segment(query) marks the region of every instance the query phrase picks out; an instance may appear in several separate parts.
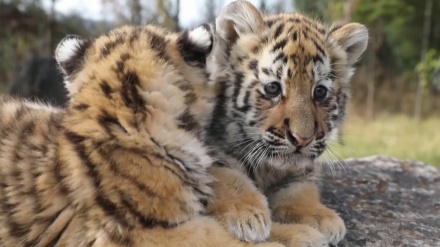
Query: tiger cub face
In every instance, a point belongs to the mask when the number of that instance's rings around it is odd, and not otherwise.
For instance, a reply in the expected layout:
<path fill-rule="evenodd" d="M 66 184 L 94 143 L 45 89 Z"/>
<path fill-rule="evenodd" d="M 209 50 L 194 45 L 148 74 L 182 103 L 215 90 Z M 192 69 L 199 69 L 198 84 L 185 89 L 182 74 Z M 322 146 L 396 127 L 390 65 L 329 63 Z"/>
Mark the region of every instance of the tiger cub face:
<path fill-rule="evenodd" d="M 349 81 L 354 71 L 353 66 L 367 47 L 368 33 L 366 27 L 357 23 L 352 23 L 327 27 L 317 21 L 297 13 L 278 14 L 264 17 L 247 1 L 236 1 L 226 7 L 217 19 L 216 24 L 218 36 L 218 44 L 214 49 L 217 66 L 217 81 L 224 82 L 224 91 L 218 100 L 219 104 L 214 115 L 213 135 L 228 142 L 228 145 L 239 151 L 245 160 L 258 162 L 266 160 L 272 164 L 283 163 L 303 158 L 315 158 L 324 152 L 329 138 L 343 120 L 349 91 Z M 227 137 L 221 137 L 225 132 Z"/>

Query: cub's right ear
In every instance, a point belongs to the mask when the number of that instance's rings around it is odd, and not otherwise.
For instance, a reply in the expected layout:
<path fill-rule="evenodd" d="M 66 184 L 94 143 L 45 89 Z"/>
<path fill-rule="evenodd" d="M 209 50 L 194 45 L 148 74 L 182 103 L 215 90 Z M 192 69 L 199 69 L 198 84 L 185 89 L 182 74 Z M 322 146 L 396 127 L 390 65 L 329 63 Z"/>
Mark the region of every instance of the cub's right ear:
<path fill-rule="evenodd" d="M 212 51 L 214 39 L 213 38 L 212 27 L 208 24 L 204 24 L 194 29 L 182 32 L 179 36 L 177 42 L 178 48 L 183 58 L 187 64 L 193 67 L 197 67 L 204 68 L 206 65 L 206 59 Z"/>
<path fill-rule="evenodd" d="M 56 49 L 55 54 L 55 58 L 58 64 L 62 70 L 67 80 L 82 68 L 83 63 L 86 52 L 90 45 L 90 41 L 83 39 L 78 36 L 73 35 L 69 35 L 61 40 Z"/>

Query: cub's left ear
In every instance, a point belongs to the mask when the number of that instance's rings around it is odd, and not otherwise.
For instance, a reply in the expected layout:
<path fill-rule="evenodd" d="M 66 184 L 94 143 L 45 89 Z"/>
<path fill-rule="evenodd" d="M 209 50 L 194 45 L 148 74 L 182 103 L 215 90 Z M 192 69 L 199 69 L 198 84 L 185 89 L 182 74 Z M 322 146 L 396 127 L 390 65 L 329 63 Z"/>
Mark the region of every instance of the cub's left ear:
<path fill-rule="evenodd" d="M 209 24 L 204 24 L 194 29 L 182 32 L 179 37 L 177 41 L 178 48 L 183 58 L 187 64 L 193 67 L 197 67 L 204 68 L 206 65 L 206 58 L 211 52 L 213 46 L 214 38 L 213 40 L 212 28 Z"/>
<path fill-rule="evenodd" d="M 367 28 L 363 25 L 358 23 L 350 23 L 342 26 L 333 30 L 330 35 L 347 53 L 347 61 L 349 65 L 352 65 L 357 62 L 357 61 L 364 51 L 366 50 L 368 42 L 368 32 Z"/>
<path fill-rule="evenodd" d="M 58 64 L 61 68 L 67 79 L 73 75 L 81 69 L 83 64 L 84 59 L 86 52 L 90 45 L 90 41 L 83 39 L 78 36 L 72 35 L 68 35 L 62 40 L 61 40 L 56 49 L 55 54 L 55 58 Z"/>

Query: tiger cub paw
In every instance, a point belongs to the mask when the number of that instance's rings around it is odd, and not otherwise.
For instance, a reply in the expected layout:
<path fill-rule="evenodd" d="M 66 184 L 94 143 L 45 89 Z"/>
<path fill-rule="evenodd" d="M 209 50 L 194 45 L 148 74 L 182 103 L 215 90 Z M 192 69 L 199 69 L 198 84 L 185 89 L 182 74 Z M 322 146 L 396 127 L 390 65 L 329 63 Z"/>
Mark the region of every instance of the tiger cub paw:
<path fill-rule="evenodd" d="M 273 223 L 270 239 L 270 241 L 276 241 L 283 244 L 288 247 L 328 247 L 328 242 L 325 236 L 317 230 L 307 225 L 301 224 L 287 224 Z"/>
<path fill-rule="evenodd" d="M 340 216 L 332 209 L 328 208 L 323 205 L 321 205 L 314 207 L 282 206 L 274 211 L 276 221 L 283 222 L 295 223 L 304 224 L 308 225 L 316 229 L 324 235 L 326 239 L 327 243 L 335 245 L 341 241 L 344 237 L 346 233 L 346 227 L 344 222 Z"/>
<path fill-rule="evenodd" d="M 252 195 L 248 195 L 242 200 L 224 204 L 222 213 L 216 215 L 217 219 L 227 228 L 230 234 L 245 242 L 252 242 L 256 243 L 265 241 L 269 238 L 272 224 L 270 211 L 264 196 L 259 194 Z"/>
<path fill-rule="evenodd" d="M 265 241 L 269 238 L 271 229 L 271 222 L 270 215 L 268 210 L 256 207 L 252 205 L 249 205 L 245 208 L 232 212 L 223 218 L 226 224 L 229 232 L 234 236 L 243 241 L 250 242 L 261 242 Z"/>

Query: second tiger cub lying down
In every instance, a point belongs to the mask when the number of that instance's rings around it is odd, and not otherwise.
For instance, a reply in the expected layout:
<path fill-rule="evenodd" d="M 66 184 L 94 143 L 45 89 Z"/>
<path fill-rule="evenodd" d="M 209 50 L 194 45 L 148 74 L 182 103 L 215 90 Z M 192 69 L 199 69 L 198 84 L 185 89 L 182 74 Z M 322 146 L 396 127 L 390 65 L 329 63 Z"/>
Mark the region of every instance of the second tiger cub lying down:
<path fill-rule="evenodd" d="M 222 86 L 208 129 L 208 144 L 216 149 L 211 154 L 223 160 L 209 170 L 219 179 L 214 184 L 216 199 L 208 208 L 228 229 L 230 233 L 245 241 L 253 242 L 264 241 L 271 236 L 272 221 L 286 223 L 300 223 L 314 227 L 303 231 L 309 234 L 321 234 L 328 243 L 337 243 L 344 237 L 346 230 L 343 220 L 334 211 L 321 204 L 317 184 L 320 178 L 313 161 L 324 152 L 329 138 L 344 119 L 346 104 L 349 93 L 349 81 L 354 71 L 353 66 L 367 47 L 368 31 L 362 24 L 352 23 L 328 27 L 301 14 L 291 13 L 263 16 L 247 1 L 235 1 L 226 7 L 216 21 L 217 40 L 213 47 L 214 65 L 214 82 Z M 293 234 L 303 236 L 300 230 Z"/>
<path fill-rule="evenodd" d="M 206 146 L 199 137 L 211 109 L 215 88 L 209 87 L 205 63 L 213 44 L 208 27 L 178 34 L 153 26 L 121 27 L 90 41 L 70 36 L 61 42 L 55 55 L 65 75 L 70 97 L 66 110 L 3 96 L 0 99 L 0 247 L 49 246 L 77 247 L 81 246 L 100 247 L 193 247 L 197 246 L 210 247 L 282 247 L 277 243 L 244 243 L 232 236 L 214 219 L 205 215 L 206 203 L 211 199 L 212 191 L 209 184 L 212 180 L 206 169 L 212 162 Z"/>

